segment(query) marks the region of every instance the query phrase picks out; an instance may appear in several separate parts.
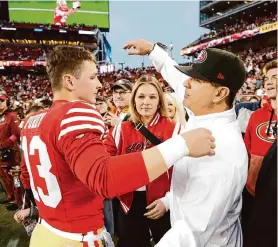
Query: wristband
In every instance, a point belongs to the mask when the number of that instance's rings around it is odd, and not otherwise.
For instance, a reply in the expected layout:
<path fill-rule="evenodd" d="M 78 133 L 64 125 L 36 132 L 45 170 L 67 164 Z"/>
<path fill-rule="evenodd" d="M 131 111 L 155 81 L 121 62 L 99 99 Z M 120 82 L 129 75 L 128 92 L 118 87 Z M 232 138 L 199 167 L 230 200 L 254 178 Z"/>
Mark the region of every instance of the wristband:
<path fill-rule="evenodd" d="M 182 136 L 178 135 L 177 135 L 157 146 L 168 168 L 168 169 L 172 166 L 179 160 L 185 156 L 186 156 L 189 154 L 189 150 L 187 146 L 186 142 Z"/>

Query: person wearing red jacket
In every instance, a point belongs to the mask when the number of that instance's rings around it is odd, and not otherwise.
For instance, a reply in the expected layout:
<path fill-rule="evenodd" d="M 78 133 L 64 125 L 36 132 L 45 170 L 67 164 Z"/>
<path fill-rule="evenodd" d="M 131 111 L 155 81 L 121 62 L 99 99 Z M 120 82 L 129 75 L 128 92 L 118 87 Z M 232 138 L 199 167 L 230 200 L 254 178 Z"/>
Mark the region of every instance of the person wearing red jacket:
<path fill-rule="evenodd" d="M 56 247 L 60 246 L 91 247 L 113 247 L 114 245 L 104 226 L 103 215 L 103 198 L 112 198 L 132 191 L 151 182 L 164 173 L 181 158 L 187 155 L 198 157 L 206 155 L 214 155 L 214 139 L 209 131 L 205 129 L 193 130 L 173 137 L 158 146 L 143 151 L 120 156 L 111 157 L 104 147 L 101 139 L 105 131 L 105 126 L 100 114 L 95 107 L 97 93 L 101 86 L 97 76 L 96 61 L 92 54 L 81 47 L 65 46 L 56 46 L 47 57 L 47 71 L 54 94 L 54 101 L 51 108 L 33 114 L 25 120 L 21 132 L 21 144 L 23 152 L 23 160 L 22 165 L 26 165 L 30 179 L 30 184 L 39 212 L 40 219 L 32 234 L 30 247 Z"/>
<path fill-rule="evenodd" d="M 245 144 L 250 158 L 249 161 L 249 165 L 248 176 L 246 186 L 246 191 L 244 191 L 242 216 L 243 220 L 243 231 L 245 230 L 245 226 L 247 225 L 251 215 L 253 206 L 253 200 L 255 196 L 255 192 L 256 184 L 258 176 L 264 157 L 274 142 L 277 137 L 277 116 L 276 112 L 277 108 L 276 104 L 277 90 L 277 60 L 273 60 L 273 61 L 267 64 L 264 69 L 265 79 L 264 84 L 267 96 L 269 101 L 264 104 L 262 108 L 257 110 L 253 112 L 248 123 L 244 139 Z"/>
<path fill-rule="evenodd" d="M 20 187 L 15 188 L 14 183 L 14 179 L 9 173 L 9 169 L 20 164 L 16 164 L 19 162 L 16 158 L 19 154 L 19 149 L 17 145 L 17 141 L 19 141 L 20 137 L 19 121 L 16 114 L 8 109 L 9 101 L 6 91 L 0 91 L 0 151 L 1 155 L 0 160 L 0 176 L 3 182 L 6 191 L 7 199 L 10 203 L 6 205 L 7 210 L 16 210 L 21 205 L 22 201 L 21 192 Z"/>
<path fill-rule="evenodd" d="M 108 152 L 113 156 L 137 152 L 150 148 L 154 145 L 141 133 L 137 129 L 138 124 L 143 124 L 151 133 L 159 138 L 162 142 L 179 133 L 181 129 L 181 123 L 175 123 L 167 117 L 167 110 L 164 95 L 161 86 L 155 77 L 148 75 L 143 75 L 136 83 L 132 92 L 130 107 L 131 121 L 127 121 L 120 124 L 110 131 L 104 142 Z M 127 193 L 118 197 L 120 201 L 121 208 L 118 215 L 119 231 L 119 236 L 118 247 L 127 247 L 131 246 L 136 247 L 144 246 L 146 247 L 151 246 L 150 241 L 150 230 L 155 243 L 157 243 L 170 228 L 170 216 L 161 200 L 170 189 L 172 168 L 158 178 L 147 185 L 137 189 L 133 192 Z M 145 210 L 149 210 L 148 214 Z"/>

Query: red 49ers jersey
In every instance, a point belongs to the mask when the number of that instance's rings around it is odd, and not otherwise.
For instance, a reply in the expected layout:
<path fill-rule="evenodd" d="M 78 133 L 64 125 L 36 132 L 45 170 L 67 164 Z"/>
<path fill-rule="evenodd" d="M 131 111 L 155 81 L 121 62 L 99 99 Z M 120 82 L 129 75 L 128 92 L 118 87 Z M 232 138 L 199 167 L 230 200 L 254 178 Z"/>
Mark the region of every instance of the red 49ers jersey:
<path fill-rule="evenodd" d="M 65 7 L 67 8 L 56 7 L 55 9 L 54 16 L 54 25 L 65 25 L 66 23 L 67 17 L 68 16 L 64 14 L 69 11 L 69 8 Z"/>
<path fill-rule="evenodd" d="M 67 139 L 67 136 L 71 135 L 80 140 L 80 148 L 82 148 L 82 138 L 88 130 L 92 131 L 100 137 L 104 132 L 104 124 L 99 113 L 92 106 L 85 103 L 79 102 L 56 101 L 51 109 L 37 113 L 31 116 L 24 124 L 22 132 L 22 146 L 24 154 L 24 158 L 30 177 L 30 183 L 39 211 L 39 215 L 51 225 L 56 228 L 64 231 L 73 232 L 86 232 L 97 229 L 103 226 L 103 218 L 102 214 L 103 204 L 103 198 L 95 194 L 83 183 L 73 173 L 63 155 L 63 146 L 72 141 L 72 138 Z"/>
<path fill-rule="evenodd" d="M 66 232 L 83 233 L 95 231 L 103 226 L 103 198 L 111 198 L 134 190 L 148 183 L 149 181 L 142 154 L 134 153 L 123 156 L 110 157 L 103 145 L 101 138 L 106 130 L 100 114 L 94 106 L 80 101 L 71 102 L 65 101 L 55 101 L 50 109 L 33 114 L 24 123 L 21 134 L 23 156 L 22 171 L 28 170 L 28 174 L 24 173 L 22 177 L 24 186 L 28 188 L 29 182 L 38 206 L 40 217 L 53 227 Z M 131 180 L 126 183 L 127 178 Z"/>

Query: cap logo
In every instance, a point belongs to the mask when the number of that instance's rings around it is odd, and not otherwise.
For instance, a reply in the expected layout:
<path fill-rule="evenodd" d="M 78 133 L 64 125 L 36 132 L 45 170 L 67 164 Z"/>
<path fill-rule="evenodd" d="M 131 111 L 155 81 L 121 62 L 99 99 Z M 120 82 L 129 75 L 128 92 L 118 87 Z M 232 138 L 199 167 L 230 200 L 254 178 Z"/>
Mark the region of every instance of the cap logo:
<path fill-rule="evenodd" d="M 217 78 L 221 80 L 224 80 L 224 75 L 222 73 L 218 73 Z"/>
<path fill-rule="evenodd" d="M 199 54 L 196 60 L 195 59 L 195 63 L 203 63 L 207 58 L 207 51 L 206 50 L 202 50 Z"/>

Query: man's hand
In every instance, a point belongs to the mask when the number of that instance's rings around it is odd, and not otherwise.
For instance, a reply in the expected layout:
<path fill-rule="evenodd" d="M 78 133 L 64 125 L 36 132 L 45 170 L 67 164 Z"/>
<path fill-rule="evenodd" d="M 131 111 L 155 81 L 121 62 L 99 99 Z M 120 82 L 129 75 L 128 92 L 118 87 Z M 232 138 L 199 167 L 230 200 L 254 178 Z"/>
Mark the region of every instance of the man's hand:
<path fill-rule="evenodd" d="M 128 48 L 128 55 L 141 55 L 141 56 L 149 54 L 152 51 L 154 44 L 148 41 L 141 39 L 137 39 L 139 40 L 134 40 L 130 41 L 126 44 L 124 45 L 123 49 L 127 50 Z"/>
<path fill-rule="evenodd" d="M 110 113 L 107 113 L 103 119 L 106 124 L 110 126 L 114 126 L 113 127 L 121 123 L 122 120 L 116 115 L 109 112 Z"/>
<path fill-rule="evenodd" d="M 211 131 L 208 130 L 203 128 L 197 128 L 199 129 L 191 130 L 180 135 L 185 139 L 189 152 L 188 156 L 193 157 L 200 157 L 208 155 L 211 156 L 215 154 L 215 140 L 213 136 L 212 135 Z"/>
<path fill-rule="evenodd" d="M 160 199 L 156 200 L 149 205 L 148 205 L 146 209 L 150 211 L 146 213 L 143 215 L 150 219 L 158 219 L 165 215 L 166 211 L 166 209 L 164 205 Z"/>

